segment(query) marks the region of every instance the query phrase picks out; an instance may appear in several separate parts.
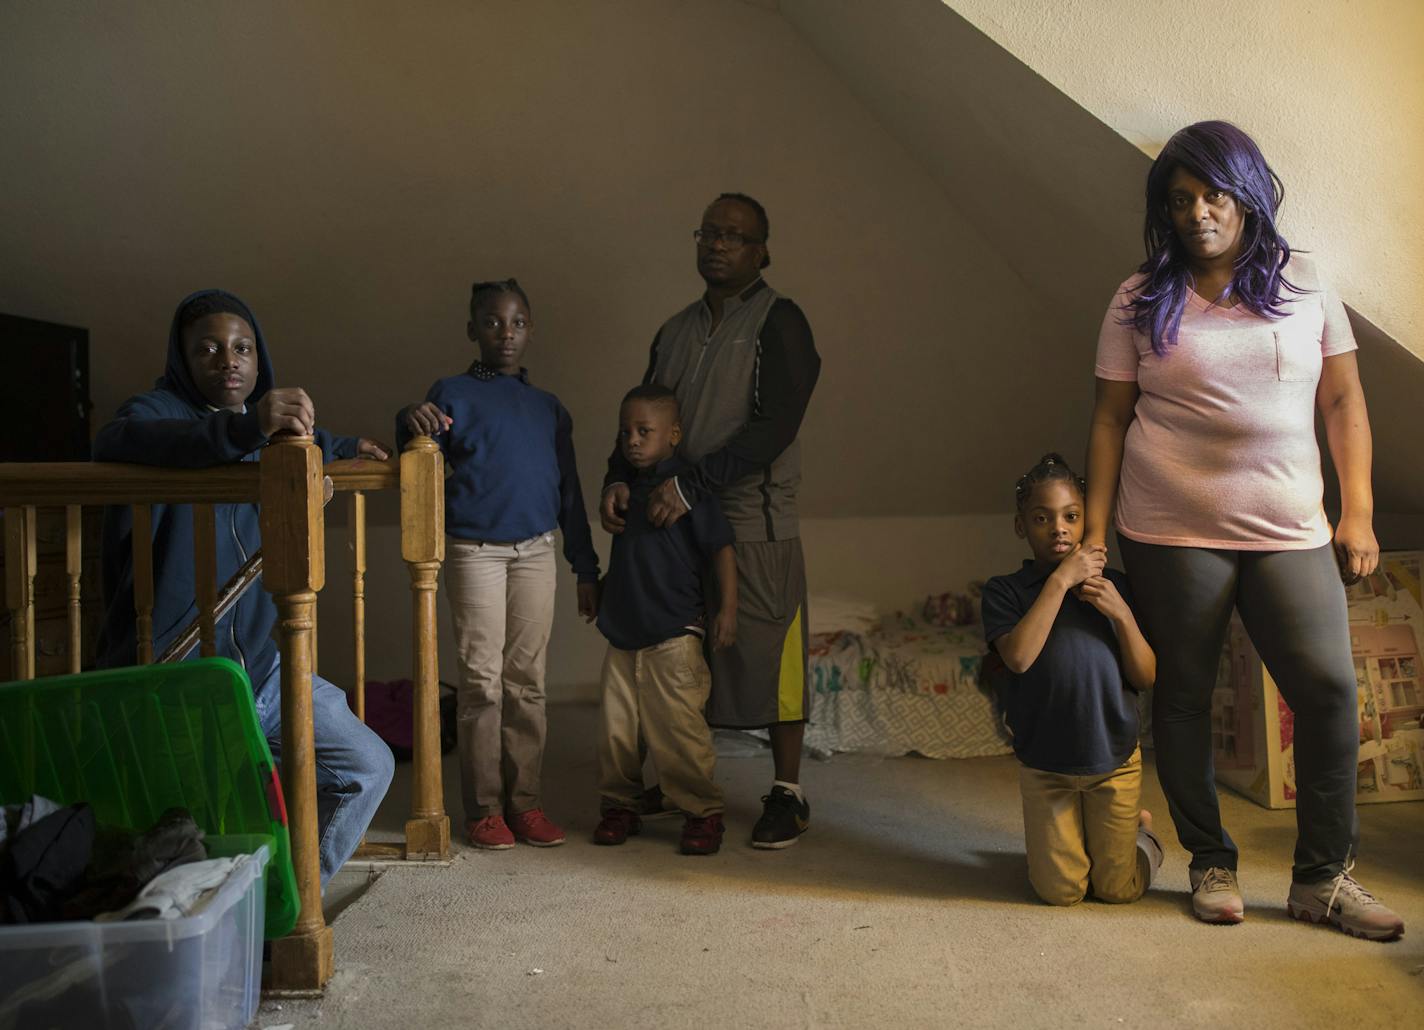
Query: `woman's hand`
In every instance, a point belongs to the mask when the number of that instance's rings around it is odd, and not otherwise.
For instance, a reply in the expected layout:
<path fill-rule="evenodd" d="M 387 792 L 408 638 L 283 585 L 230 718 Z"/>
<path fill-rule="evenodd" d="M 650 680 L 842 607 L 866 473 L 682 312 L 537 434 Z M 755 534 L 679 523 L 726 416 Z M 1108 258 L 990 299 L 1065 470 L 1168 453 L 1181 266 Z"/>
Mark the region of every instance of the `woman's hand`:
<path fill-rule="evenodd" d="M 434 437 L 450 427 L 453 423 L 453 419 L 432 402 L 427 401 L 420 404 L 407 407 L 404 412 L 405 427 L 414 435 L 424 435 Z"/>
<path fill-rule="evenodd" d="M 1077 586 L 1094 577 L 1100 576 L 1106 565 L 1106 548 L 1097 545 L 1087 546 L 1079 543 L 1059 564 L 1052 574 L 1060 579 L 1062 587 L 1066 590 Z"/>
<path fill-rule="evenodd" d="M 1378 568 L 1379 546 L 1369 518 L 1356 516 L 1343 516 L 1335 529 L 1333 544 L 1342 579 L 1346 585 L 1351 585 L 1374 572 Z"/>

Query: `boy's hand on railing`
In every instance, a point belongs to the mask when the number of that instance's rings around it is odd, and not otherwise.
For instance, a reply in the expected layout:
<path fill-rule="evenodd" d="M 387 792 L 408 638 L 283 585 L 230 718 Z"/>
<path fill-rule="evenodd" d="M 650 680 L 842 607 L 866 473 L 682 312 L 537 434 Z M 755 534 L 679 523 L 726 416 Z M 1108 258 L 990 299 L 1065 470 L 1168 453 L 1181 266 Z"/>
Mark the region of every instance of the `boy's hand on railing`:
<path fill-rule="evenodd" d="M 578 582 L 577 587 L 577 595 L 578 613 L 587 623 L 591 623 L 597 618 L 600 590 L 598 582 Z"/>
<path fill-rule="evenodd" d="M 417 405 L 408 406 L 404 411 L 404 422 L 407 429 L 415 435 L 437 436 L 453 425 L 453 419 L 432 402 L 427 401 Z"/>
<path fill-rule="evenodd" d="M 385 461 L 389 459 L 391 451 L 389 447 L 377 441 L 366 438 L 359 438 L 356 453 L 357 458 L 368 457 L 380 461 Z"/>
<path fill-rule="evenodd" d="M 310 398 L 302 388 L 272 388 L 256 403 L 256 413 L 259 427 L 264 436 L 270 437 L 281 431 L 288 431 L 304 436 L 311 436 L 315 423 L 314 406 Z"/>
<path fill-rule="evenodd" d="M 735 607 L 724 606 L 714 618 L 712 626 L 712 650 L 721 650 L 731 646 L 735 643 L 737 632 L 737 615 Z"/>

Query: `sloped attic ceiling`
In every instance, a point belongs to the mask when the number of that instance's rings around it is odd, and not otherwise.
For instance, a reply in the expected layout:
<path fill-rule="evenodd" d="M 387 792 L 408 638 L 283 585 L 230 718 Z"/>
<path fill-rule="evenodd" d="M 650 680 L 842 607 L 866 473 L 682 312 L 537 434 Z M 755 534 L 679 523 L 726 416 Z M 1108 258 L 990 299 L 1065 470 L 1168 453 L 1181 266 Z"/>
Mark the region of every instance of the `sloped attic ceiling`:
<path fill-rule="evenodd" d="M 776 8 L 844 79 L 853 93 L 909 152 L 920 160 L 964 218 L 997 245 L 998 255 L 1047 308 L 1054 323 L 1053 341 L 1082 371 L 1082 386 L 1064 389 L 1060 410 L 1043 412 L 1046 425 L 1070 436 L 1080 452 L 1085 445 L 1091 362 L 1098 329 L 1111 292 L 1141 259 L 1142 185 L 1151 159 L 939 0 L 780 0 Z M 1424 478 L 1417 475 L 1419 413 L 1424 396 L 1424 363 L 1352 308 L 1351 315 L 1361 347 L 1359 360 L 1375 434 L 1375 491 L 1379 512 L 1424 514 Z"/>

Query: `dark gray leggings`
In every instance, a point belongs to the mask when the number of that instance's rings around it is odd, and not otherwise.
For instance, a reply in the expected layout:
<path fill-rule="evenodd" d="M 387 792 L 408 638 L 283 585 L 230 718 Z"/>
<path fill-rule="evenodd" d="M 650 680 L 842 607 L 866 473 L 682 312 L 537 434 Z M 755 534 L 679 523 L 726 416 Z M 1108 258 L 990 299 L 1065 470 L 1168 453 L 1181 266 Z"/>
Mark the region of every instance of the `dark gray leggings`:
<path fill-rule="evenodd" d="M 1221 824 L 1211 749 L 1211 699 L 1230 615 L 1235 606 L 1252 641 L 1294 715 L 1294 757 L 1297 787 L 1297 840 L 1292 878 L 1299 883 L 1313 883 L 1336 875 L 1359 839 L 1355 800 L 1359 739 L 1356 689 L 1344 591 L 1331 545 L 1308 551 L 1259 552 L 1150 545 L 1118 537 L 1140 624 L 1158 659 L 1153 698 L 1153 724 L 1158 773 L 1181 843 L 1192 853 L 1191 868 L 1237 867 L 1237 848 Z"/>

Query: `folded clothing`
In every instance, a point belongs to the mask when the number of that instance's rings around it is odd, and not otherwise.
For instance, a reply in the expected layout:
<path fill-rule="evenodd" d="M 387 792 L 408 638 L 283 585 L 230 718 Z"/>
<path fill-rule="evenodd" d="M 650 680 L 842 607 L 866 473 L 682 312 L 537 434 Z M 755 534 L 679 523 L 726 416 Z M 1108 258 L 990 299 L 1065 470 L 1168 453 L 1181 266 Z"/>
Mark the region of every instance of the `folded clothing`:
<path fill-rule="evenodd" d="M 143 919 L 174 919 L 195 914 L 203 909 L 230 874 L 246 856 L 210 859 L 179 865 L 160 874 L 143 887 L 136 898 L 121 909 L 96 915 L 95 922 L 109 922 Z"/>

